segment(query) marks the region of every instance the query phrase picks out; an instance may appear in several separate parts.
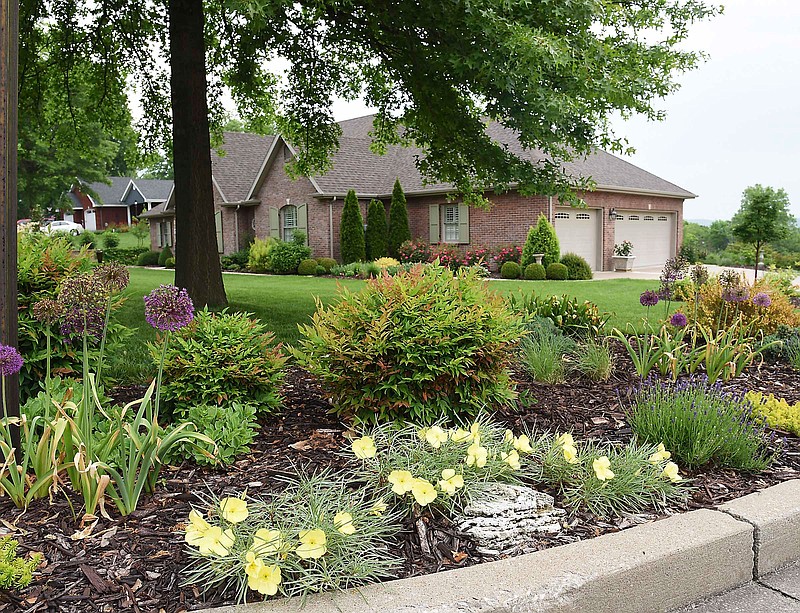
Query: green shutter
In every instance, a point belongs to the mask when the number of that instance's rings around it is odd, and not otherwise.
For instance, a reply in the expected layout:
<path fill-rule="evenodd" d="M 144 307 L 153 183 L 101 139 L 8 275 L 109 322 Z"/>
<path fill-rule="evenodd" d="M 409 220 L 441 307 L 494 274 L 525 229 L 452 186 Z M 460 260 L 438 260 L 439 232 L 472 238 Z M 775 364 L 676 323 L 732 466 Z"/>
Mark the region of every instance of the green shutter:
<path fill-rule="evenodd" d="M 429 207 L 429 230 L 430 228 L 429 242 L 432 244 L 440 242 L 440 210 L 438 204 L 431 204 Z"/>
<path fill-rule="evenodd" d="M 467 244 L 470 242 L 469 231 L 469 205 L 460 204 L 458 209 L 459 229 L 459 243 L 463 244 Z"/>
<path fill-rule="evenodd" d="M 163 247 L 162 240 L 162 223 L 164 222 L 157 222 L 155 223 L 156 229 L 156 246 L 160 248 Z"/>
<path fill-rule="evenodd" d="M 306 236 L 306 245 L 308 245 L 308 204 L 301 204 L 297 206 L 297 229 L 303 232 Z"/>
<path fill-rule="evenodd" d="M 216 211 L 215 216 L 216 235 L 217 241 L 218 253 L 224 253 L 223 235 L 222 220 L 222 215 L 221 211 Z"/>
<path fill-rule="evenodd" d="M 280 239 L 279 214 L 277 207 L 269 207 L 269 215 L 270 237 L 277 239 Z"/>

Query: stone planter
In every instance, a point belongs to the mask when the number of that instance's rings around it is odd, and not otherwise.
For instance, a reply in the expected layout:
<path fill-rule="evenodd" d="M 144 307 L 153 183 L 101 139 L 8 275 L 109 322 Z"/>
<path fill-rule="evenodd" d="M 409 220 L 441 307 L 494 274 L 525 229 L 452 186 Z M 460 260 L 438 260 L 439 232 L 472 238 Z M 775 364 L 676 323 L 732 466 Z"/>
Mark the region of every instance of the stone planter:
<path fill-rule="evenodd" d="M 613 256 L 613 266 L 615 271 L 622 271 L 627 272 L 632 270 L 633 266 L 633 262 L 636 256 L 631 255 L 627 256 Z"/>

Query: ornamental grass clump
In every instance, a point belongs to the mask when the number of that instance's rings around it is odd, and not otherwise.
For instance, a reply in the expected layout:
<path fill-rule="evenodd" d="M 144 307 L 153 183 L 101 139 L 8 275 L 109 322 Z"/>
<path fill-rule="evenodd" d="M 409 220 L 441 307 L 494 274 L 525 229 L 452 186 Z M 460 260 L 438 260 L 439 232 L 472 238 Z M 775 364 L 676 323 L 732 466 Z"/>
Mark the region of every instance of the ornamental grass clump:
<path fill-rule="evenodd" d="M 193 585 L 204 592 L 215 587 L 234 594 L 238 602 L 244 602 L 249 594 L 263 598 L 276 595 L 305 597 L 310 593 L 331 590 L 342 590 L 389 578 L 400 565 L 388 540 L 399 532 L 396 516 L 388 512 L 382 501 L 366 497 L 365 490 L 351 491 L 342 480 L 333 481 L 326 473 L 310 477 L 304 476 L 282 483 L 281 493 L 268 500 L 232 497 L 207 499 L 200 509 L 191 511 L 184 531 L 191 563 L 185 568 L 186 584 Z"/>
<path fill-rule="evenodd" d="M 324 308 L 320 302 L 311 324 L 299 326 L 303 336 L 295 353 L 299 362 L 321 381 L 325 393 L 333 400 L 333 412 L 360 422 L 408 421 L 429 424 L 442 419 L 453 420 L 470 419 L 481 411 L 510 403 L 515 397 L 508 369 L 522 331 L 521 324 L 506 307 L 502 299 L 488 290 L 486 284 L 471 271 L 452 272 L 439 266 L 419 266 L 391 277 L 384 275 L 372 280 L 358 294 L 341 287 L 339 302 Z"/>
<path fill-rule="evenodd" d="M 629 419 L 634 435 L 644 442 L 654 444 L 663 443 L 679 464 L 693 469 L 710 464 L 750 472 L 759 472 L 771 464 L 779 452 L 770 447 L 775 438 L 767 435 L 766 422 L 743 396 L 723 392 L 719 384 L 709 384 L 706 377 L 694 377 L 675 383 L 669 383 L 649 378 L 634 392 L 628 411 Z"/>

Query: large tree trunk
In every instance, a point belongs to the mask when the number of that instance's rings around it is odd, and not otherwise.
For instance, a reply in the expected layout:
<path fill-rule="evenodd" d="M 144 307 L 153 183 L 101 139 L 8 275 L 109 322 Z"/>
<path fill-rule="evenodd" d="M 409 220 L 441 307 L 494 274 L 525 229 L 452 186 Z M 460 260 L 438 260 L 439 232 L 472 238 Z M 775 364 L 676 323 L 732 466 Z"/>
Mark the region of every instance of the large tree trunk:
<path fill-rule="evenodd" d="M 186 288 L 198 309 L 204 305 L 219 307 L 227 304 L 217 247 L 212 185 L 206 77 L 203 4 L 202 0 L 169 0 L 170 37 L 171 93 L 173 120 L 173 151 L 176 227 L 176 262 L 175 285 Z"/>

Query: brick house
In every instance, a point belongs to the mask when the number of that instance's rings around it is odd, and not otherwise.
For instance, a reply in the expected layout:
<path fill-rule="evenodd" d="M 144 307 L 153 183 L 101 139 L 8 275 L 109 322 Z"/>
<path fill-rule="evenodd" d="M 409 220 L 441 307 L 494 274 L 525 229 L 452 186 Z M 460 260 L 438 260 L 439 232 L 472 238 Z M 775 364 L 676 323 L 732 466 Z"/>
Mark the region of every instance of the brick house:
<path fill-rule="evenodd" d="M 138 179 L 127 177 L 110 177 L 111 184 L 97 182 L 86 185 L 80 182 L 73 185 L 68 192 L 68 196 L 72 203 L 72 221 L 81 224 L 88 230 L 103 230 L 110 226 L 130 225 L 133 218 L 152 208 L 163 204 L 167 199 L 174 183 L 170 180 Z"/>
<path fill-rule="evenodd" d="M 291 179 L 283 168 L 296 152 L 282 137 L 235 133 L 224 133 L 224 157 L 212 152 L 212 168 L 219 253 L 228 255 L 244 247 L 253 236 L 288 239 L 296 228 L 305 232 L 314 256 L 339 258 L 339 228 L 344 197 L 349 189 L 356 190 L 365 220 L 369 199 L 381 199 L 388 211 L 394 179 L 399 179 L 406 194 L 412 235 L 436 243 L 449 243 L 466 249 L 524 243 L 528 229 L 542 213 L 555 225 L 563 253 L 574 252 L 584 257 L 595 270 L 610 270 L 614 244 L 628 239 L 634 244 L 635 267 L 659 266 L 676 254 L 682 240 L 683 201 L 696 195 L 604 151 L 564 164 L 565 171 L 576 177 L 591 177 L 597 185 L 595 191 L 579 194 L 588 206 L 584 210 L 558 205 L 556 199 L 545 196 L 524 196 L 513 190 L 503 194 L 486 193 L 493 206 L 488 211 L 447 200 L 451 185 L 425 184 L 413 161 L 419 150 L 392 146 L 383 157 L 370 152 L 372 115 L 341 122 L 340 148 L 333 156 L 331 169 L 325 175 Z M 145 215 L 156 222 L 150 225 L 154 249 L 174 240 L 174 204 L 170 201 Z M 523 151 L 511 132 L 495 123 L 486 128 L 494 139 L 508 144 L 511 150 L 536 162 L 544 157 L 537 151 Z"/>

